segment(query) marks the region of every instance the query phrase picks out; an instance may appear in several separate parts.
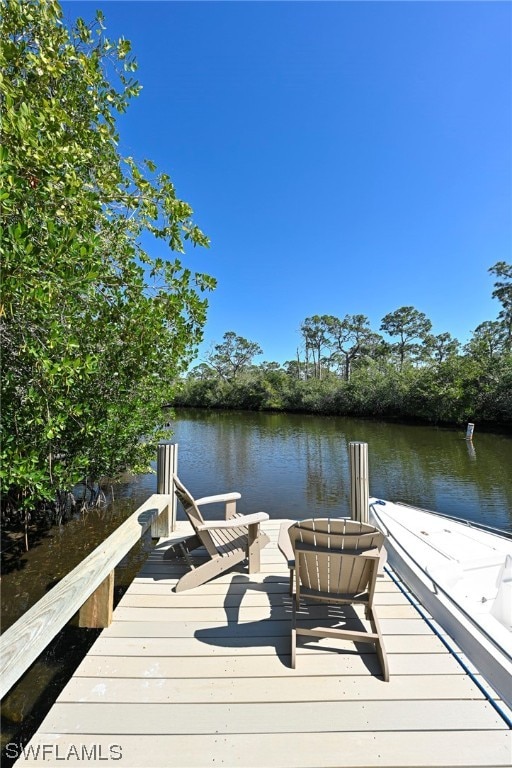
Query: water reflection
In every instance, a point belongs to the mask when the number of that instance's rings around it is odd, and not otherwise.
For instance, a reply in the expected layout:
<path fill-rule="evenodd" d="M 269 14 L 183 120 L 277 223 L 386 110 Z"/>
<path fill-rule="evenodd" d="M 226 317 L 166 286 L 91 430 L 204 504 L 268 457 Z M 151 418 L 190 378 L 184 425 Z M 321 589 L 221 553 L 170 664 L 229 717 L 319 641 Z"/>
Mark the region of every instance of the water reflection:
<path fill-rule="evenodd" d="M 349 503 L 348 442 L 358 440 L 369 442 L 370 490 L 373 495 L 406 502 L 509 529 L 512 525 L 512 439 L 508 436 L 475 433 L 473 442 L 465 440 L 465 432 L 455 429 L 389 424 L 356 419 L 304 415 L 187 411 L 179 411 L 172 425 L 179 448 L 180 473 L 196 495 L 200 495 L 232 489 L 243 491 L 243 510 L 249 512 L 265 509 L 272 517 L 304 517 L 347 513 Z"/>
<path fill-rule="evenodd" d="M 144 496 L 138 500 L 118 499 L 116 503 L 106 509 L 95 509 L 77 515 L 64 525 L 54 526 L 42 532 L 32 543 L 28 552 L 16 546 L 6 546 L 2 554 L 2 589 L 1 624 L 3 632 L 42 597 L 120 525 L 149 494 L 144 491 Z M 119 564 L 116 570 L 116 587 L 127 586 L 134 577 L 152 543 L 148 533 Z"/>
<path fill-rule="evenodd" d="M 468 453 L 470 460 L 476 460 L 476 453 L 472 440 L 466 440 L 466 444 Z"/>

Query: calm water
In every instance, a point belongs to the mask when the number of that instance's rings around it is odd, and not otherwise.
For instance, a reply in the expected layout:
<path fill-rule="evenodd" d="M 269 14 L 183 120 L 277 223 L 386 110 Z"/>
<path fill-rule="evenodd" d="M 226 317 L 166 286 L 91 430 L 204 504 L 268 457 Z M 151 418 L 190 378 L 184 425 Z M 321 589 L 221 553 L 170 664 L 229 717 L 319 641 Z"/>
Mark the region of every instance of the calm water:
<path fill-rule="evenodd" d="M 190 411 L 182 410 L 171 424 L 173 442 L 179 443 L 179 475 L 197 497 L 236 489 L 243 494 L 239 509 L 244 512 L 267 511 L 272 518 L 347 515 L 349 499 L 348 442 L 361 440 L 369 444 L 370 492 L 376 497 L 403 501 L 512 531 L 512 437 L 480 433 L 477 424 L 472 445 L 461 430 L 390 424 L 335 417 L 257 413 Z M 156 475 L 145 475 L 116 488 L 116 503 L 106 511 L 94 511 L 46 532 L 28 553 L 8 553 L 4 560 L 4 574 L 2 578 L 2 628 L 9 626 L 119 525 L 156 487 Z M 96 636 L 96 630 L 79 630 L 71 624 L 59 636 L 2 703 L 2 742 L 30 736 Z M 135 575 L 152 545 L 149 535 L 125 557 L 115 573 L 118 596 Z"/>
<path fill-rule="evenodd" d="M 242 494 L 243 512 L 266 511 L 272 518 L 287 517 L 298 518 L 348 514 L 349 492 L 348 444 L 352 441 L 363 441 L 369 444 L 370 493 L 374 496 L 404 502 L 512 530 L 512 437 L 478 432 L 477 424 L 472 444 L 466 441 L 464 430 L 400 425 L 337 417 L 259 413 L 182 411 L 172 424 L 174 442 L 179 444 L 179 475 L 197 496 L 238 489 Z"/>

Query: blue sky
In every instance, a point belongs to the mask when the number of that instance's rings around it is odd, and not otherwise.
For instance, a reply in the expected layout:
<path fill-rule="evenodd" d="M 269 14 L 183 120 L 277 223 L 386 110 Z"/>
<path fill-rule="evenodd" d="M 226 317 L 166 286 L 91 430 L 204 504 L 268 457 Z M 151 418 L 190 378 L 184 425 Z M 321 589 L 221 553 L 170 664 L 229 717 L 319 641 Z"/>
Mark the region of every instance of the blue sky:
<path fill-rule="evenodd" d="M 218 288 L 210 297 L 209 317 L 199 358 L 230 329 L 261 345 L 264 359 L 282 362 L 295 358 L 301 321 L 314 314 L 365 314 L 376 331 L 384 314 L 408 304 L 430 317 L 435 334 L 448 331 L 464 342 L 479 323 L 496 317 L 500 306 L 491 296 L 494 279 L 486 270 L 499 260 L 512 261 L 512 5 L 502 2 L 161 2 L 113 0 L 67 1 L 62 4 L 67 17 L 91 20 L 97 7 L 104 12 L 108 36 L 129 38 L 139 64 L 137 76 L 144 89 L 119 122 L 121 152 L 139 159 L 149 158 L 171 175 L 179 195 L 193 206 L 196 222 L 211 238 L 211 248 L 189 250 L 187 263 L 218 278 Z"/>

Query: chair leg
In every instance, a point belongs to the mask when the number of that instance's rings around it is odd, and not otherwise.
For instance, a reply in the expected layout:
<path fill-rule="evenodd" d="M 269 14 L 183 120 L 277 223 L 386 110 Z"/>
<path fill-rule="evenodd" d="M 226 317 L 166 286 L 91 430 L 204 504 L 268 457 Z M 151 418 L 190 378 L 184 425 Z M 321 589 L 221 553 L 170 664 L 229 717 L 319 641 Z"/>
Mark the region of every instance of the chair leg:
<path fill-rule="evenodd" d="M 379 622 L 375 613 L 369 605 L 367 608 L 367 612 L 373 631 L 377 636 L 375 643 L 376 654 L 377 654 L 380 664 L 384 681 L 389 682 L 389 670 L 386 651 L 385 650 L 382 638 Z"/>
<path fill-rule="evenodd" d="M 259 528 L 259 524 L 248 525 L 248 569 L 249 573 L 258 572 L 260 571 L 260 543 L 258 538 Z"/>
<path fill-rule="evenodd" d="M 201 564 L 184 574 L 179 580 L 175 588 L 175 592 L 179 592 L 199 586 L 245 560 L 245 551 L 239 550 L 230 555 L 220 556 L 214 558 Z"/>
<path fill-rule="evenodd" d="M 296 666 L 296 647 L 297 639 L 296 616 L 296 604 L 294 599 L 292 606 L 291 632 L 291 666 L 294 670 Z"/>
<path fill-rule="evenodd" d="M 248 525 L 247 553 L 248 561 L 248 569 L 249 573 L 255 573 L 260 572 L 261 567 L 260 558 L 260 551 L 268 544 L 270 540 L 266 533 L 262 532 L 259 527 L 259 524 Z"/>
<path fill-rule="evenodd" d="M 387 655 L 382 642 L 380 638 L 375 643 L 376 652 L 381 666 L 383 678 L 384 681 L 389 682 L 389 669 L 387 659 Z"/>
<path fill-rule="evenodd" d="M 193 535 L 175 543 L 166 550 L 163 555 L 163 559 L 170 559 L 182 557 L 188 562 L 190 561 L 188 557 L 189 553 L 202 546 L 201 542 L 197 536 Z"/>

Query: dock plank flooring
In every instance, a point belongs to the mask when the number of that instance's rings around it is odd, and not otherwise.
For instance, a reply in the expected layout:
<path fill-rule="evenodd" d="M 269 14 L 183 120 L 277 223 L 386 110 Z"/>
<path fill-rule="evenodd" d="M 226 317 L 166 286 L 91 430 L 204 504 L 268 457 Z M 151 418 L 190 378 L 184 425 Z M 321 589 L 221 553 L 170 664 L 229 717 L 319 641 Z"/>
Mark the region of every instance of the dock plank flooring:
<path fill-rule="evenodd" d="M 88 766 L 117 762 L 124 768 L 195 768 L 222 765 L 228 768 L 329 768 L 355 766 L 483 766 L 487 768 L 512 765 L 511 730 L 387 574 L 379 578 L 376 604 L 389 658 L 390 683 L 383 682 L 375 654 L 365 644 L 360 654 L 352 643 L 323 640 L 299 644 L 296 670 L 290 669 L 290 601 L 287 568 L 276 546 L 280 521 L 270 521 L 264 526 L 272 541 L 262 554 L 262 572 L 249 576 L 242 566 L 195 590 L 177 595 L 171 590 L 184 569 L 180 562 L 163 560 L 162 554 L 169 542 L 160 541 L 116 609 L 112 625 L 102 632 L 30 742 L 32 753 L 17 761 L 17 766 L 41 766 L 42 755 L 36 751 L 46 745 L 45 765 L 61 765 L 64 759 L 71 763 L 85 746 Z M 363 622 L 362 614 L 355 610 L 348 623 Z M 186 524 L 179 524 L 176 535 L 183 535 Z"/>

